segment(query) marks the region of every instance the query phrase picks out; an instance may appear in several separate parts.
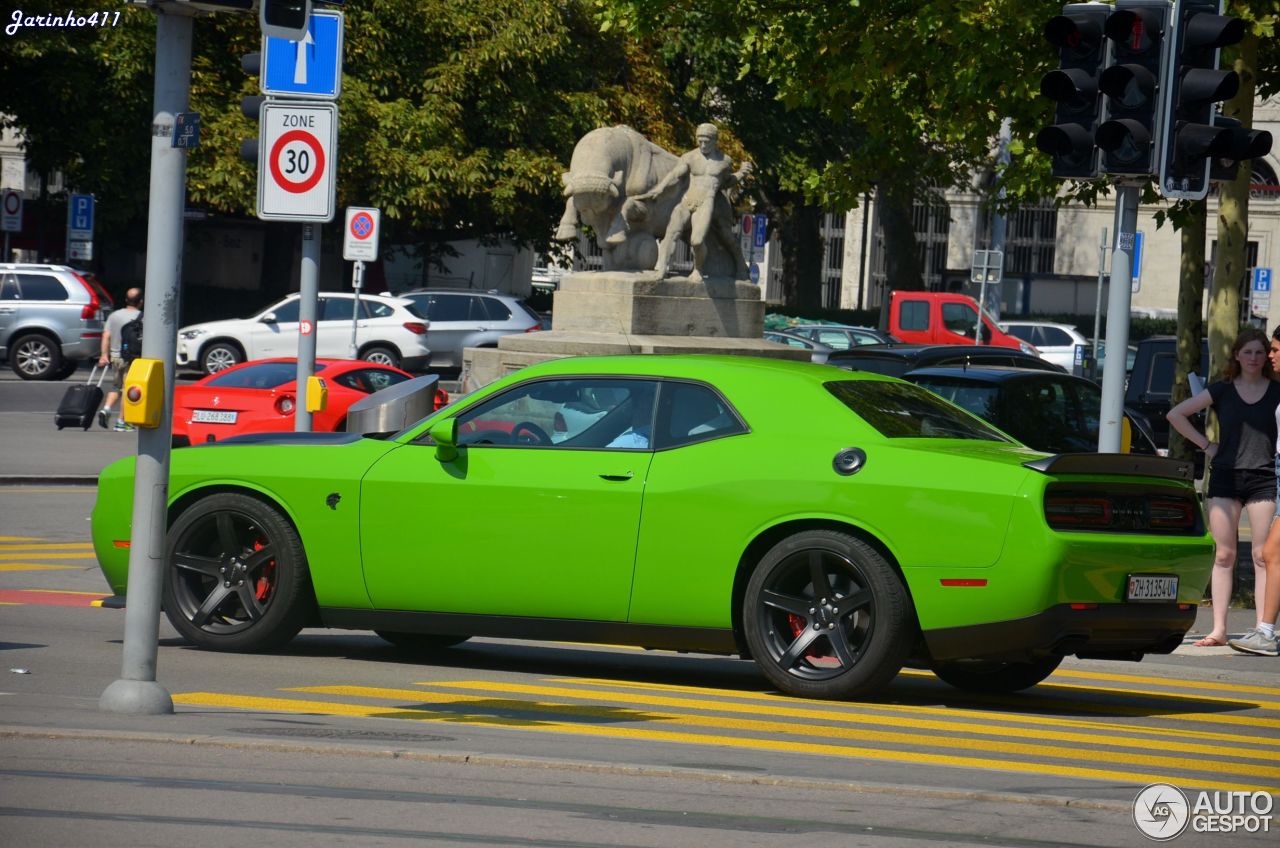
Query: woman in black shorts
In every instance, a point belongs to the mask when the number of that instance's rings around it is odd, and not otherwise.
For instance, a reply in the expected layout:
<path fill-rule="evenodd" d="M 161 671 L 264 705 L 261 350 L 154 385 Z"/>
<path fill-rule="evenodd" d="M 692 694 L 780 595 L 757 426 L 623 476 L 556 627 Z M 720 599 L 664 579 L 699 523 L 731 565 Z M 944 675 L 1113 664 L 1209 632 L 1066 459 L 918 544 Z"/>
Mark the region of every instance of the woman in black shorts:
<path fill-rule="evenodd" d="M 1211 582 L 1213 630 L 1195 644 L 1199 647 L 1227 645 L 1226 618 L 1232 591 L 1240 517 L 1247 512 L 1253 539 L 1264 539 L 1276 510 L 1277 484 L 1274 458 L 1277 439 L 1276 409 L 1280 402 L 1280 382 L 1276 382 L 1268 352 L 1268 340 L 1264 332 L 1253 328 L 1242 331 L 1233 344 L 1223 379 L 1174 407 L 1166 416 L 1172 427 L 1205 453 L 1209 464 L 1209 484 L 1206 494 L 1210 527 L 1216 546 Z M 1212 442 L 1195 428 L 1189 417 L 1212 406 L 1218 419 L 1219 442 Z M 1266 575 L 1262 546 L 1254 544 L 1252 550 L 1257 596 L 1263 597 Z"/>

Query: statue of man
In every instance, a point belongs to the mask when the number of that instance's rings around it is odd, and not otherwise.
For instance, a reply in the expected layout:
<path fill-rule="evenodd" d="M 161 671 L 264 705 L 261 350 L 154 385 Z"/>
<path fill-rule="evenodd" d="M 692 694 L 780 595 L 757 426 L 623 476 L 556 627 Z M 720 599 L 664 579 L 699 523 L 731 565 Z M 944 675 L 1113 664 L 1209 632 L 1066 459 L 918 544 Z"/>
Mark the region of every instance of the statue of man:
<path fill-rule="evenodd" d="M 724 191 L 736 185 L 751 173 L 751 163 L 746 163 L 734 173 L 731 161 L 718 147 L 718 130 L 713 124 L 705 123 L 696 128 L 697 148 L 684 154 L 672 170 L 653 188 L 635 197 L 638 201 L 652 200 L 673 184 L 688 174 L 689 184 L 683 197 L 673 210 L 660 245 L 656 269 L 665 275 L 675 242 L 686 226 L 690 227 L 690 242 L 695 266 L 688 279 L 700 282 L 707 254 L 706 238 L 712 235 L 732 257 L 736 279 L 747 277 L 747 269 L 737 242 L 732 233 L 732 210 Z"/>

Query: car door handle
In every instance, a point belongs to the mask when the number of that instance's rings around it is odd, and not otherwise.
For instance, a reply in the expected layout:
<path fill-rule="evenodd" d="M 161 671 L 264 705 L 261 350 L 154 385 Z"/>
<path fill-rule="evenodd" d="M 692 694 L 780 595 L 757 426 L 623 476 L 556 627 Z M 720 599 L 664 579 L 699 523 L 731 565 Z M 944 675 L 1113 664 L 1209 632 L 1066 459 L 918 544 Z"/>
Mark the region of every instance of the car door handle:
<path fill-rule="evenodd" d="M 633 472 L 628 471 L 620 474 L 599 474 L 600 478 L 609 481 L 625 481 L 633 478 Z"/>

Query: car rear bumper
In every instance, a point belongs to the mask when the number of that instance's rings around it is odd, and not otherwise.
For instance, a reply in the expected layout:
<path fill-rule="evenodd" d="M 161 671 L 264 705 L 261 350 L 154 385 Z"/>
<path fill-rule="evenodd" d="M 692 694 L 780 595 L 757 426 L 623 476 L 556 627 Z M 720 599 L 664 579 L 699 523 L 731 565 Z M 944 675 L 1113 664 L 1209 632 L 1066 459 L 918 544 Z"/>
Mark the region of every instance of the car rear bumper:
<path fill-rule="evenodd" d="M 975 625 L 927 630 L 923 634 L 930 657 L 935 660 L 978 658 L 1015 661 L 1048 656 L 1078 655 L 1084 657 L 1136 659 L 1147 653 L 1172 653 L 1196 619 L 1195 604 L 1101 604 L 1078 609 L 1069 604 L 1057 605 L 1028 618 Z"/>
<path fill-rule="evenodd" d="M 419 371 L 426 370 L 430 362 L 431 358 L 430 354 L 419 356 L 402 356 L 400 366 L 403 370 L 410 371 Z"/>

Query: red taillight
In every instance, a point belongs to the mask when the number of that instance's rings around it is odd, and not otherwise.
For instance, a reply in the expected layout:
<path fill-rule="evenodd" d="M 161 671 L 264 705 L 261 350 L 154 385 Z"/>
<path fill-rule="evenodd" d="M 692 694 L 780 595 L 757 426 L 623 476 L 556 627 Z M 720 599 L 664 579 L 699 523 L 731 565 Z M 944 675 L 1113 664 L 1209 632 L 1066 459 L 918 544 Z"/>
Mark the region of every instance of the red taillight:
<path fill-rule="evenodd" d="M 102 304 L 93 286 L 78 273 L 73 272 L 74 276 L 81 284 L 89 295 L 91 301 L 82 308 L 81 317 L 82 320 L 92 320 L 96 319 L 101 308 Z"/>
<path fill-rule="evenodd" d="M 1105 527 L 1111 523 L 1112 515 L 1112 505 L 1107 497 L 1057 497 L 1051 496 L 1046 499 L 1045 509 L 1046 518 L 1051 527 Z"/>
<path fill-rule="evenodd" d="M 1182 499 L 1162 498 L 1155 498 L 1150 501 L 1150 518 L 1151 526 L 1157 528 L 1167 528 L 1189 530 L 1195 525 L 1195 518 L 1190 501 Z"/>
<path fill-rule="evenodd" d="M 449 404 L 449 395 L 445 390 L 436 388 L 434 398 L 434 410 L 438 410 Z"/>
<path fill-rule="evenodd" d="M 283 395 L 276 399 L 274 407 L 277 413 L 283 416 L 291 415 L 295 408 L 295 400 L 293 396 L 289 395 Z"/>
<path fill-rule="evenodd" d="M 1070 609 L 1079 611 L 1099 609 L 1099 603 L 1070 603 Z"/>
<path fill-rule="evenodd" d="M 529 327 L 525 330 L 526 333 L 530 333 L 542 330 L 541 324 L 536 324 Z"/>
<path fill-rule="evenodd" d="M 425 324 L 418 322 L 405 322 L 403 325 L 406 330 L 418 335 L 425 335 L 427 331 L 427 327 Z"/>

